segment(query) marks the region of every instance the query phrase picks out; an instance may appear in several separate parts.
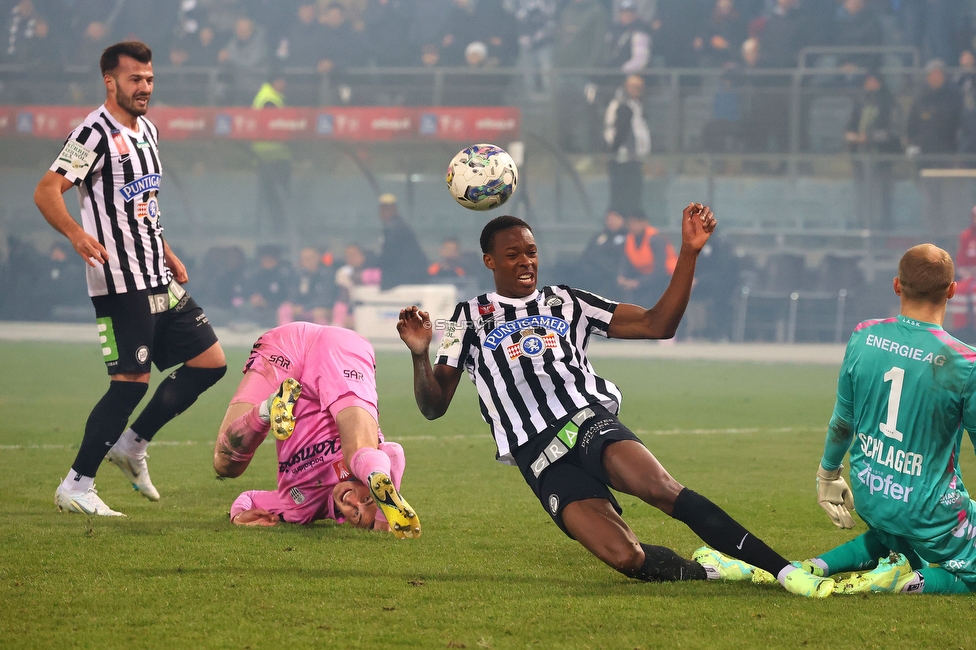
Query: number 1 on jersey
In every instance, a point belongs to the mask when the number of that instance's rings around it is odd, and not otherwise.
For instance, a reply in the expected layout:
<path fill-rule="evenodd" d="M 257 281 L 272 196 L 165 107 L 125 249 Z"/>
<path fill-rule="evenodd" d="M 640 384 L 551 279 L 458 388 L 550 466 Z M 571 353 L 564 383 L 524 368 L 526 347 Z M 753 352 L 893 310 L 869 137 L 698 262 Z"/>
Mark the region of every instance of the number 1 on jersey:
<path fill-rule="evenodd" d="M 898 441 L 903 441 L 903 434 L 897 430 L 897 422 L 901 395 L 903 387 L 905 370 L 898 367 L 893 367 L 883 375 L 885 383 L 891 381 L 891 386 L 889 396 L 887 414 L 887 422 L 879 424 L 879 428 L 882 434 Z"/>

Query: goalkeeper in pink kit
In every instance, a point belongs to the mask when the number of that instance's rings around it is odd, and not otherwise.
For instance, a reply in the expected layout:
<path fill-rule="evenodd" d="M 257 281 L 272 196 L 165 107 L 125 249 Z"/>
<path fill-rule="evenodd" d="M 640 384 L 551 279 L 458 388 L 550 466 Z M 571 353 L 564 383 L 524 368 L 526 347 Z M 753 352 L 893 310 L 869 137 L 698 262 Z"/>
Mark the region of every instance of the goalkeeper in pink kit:
<path fill-rule="evenodd" d="M 418 516 L 398 492 L 405 462 L 401 446 L 384 440 L 378 422 L 374 351 L 368 341 L 351 330 L 298 322 L 271 329 L 258 339 L 244 368 L 244 376 L 225 413 L 214 452 L 214 468 L 219 476 L 233 478 L 243 474 L 255 452 L 270 431 L 277 440 L 278 474 L 276 491 L 248 491 L 238 496 L 231 509 L 231 521 L 241 525 L 274 525 L 279 521 L 303 524 L 326 518 L 358 527 L 392 531 L 399 538 L 420 537 L 421 530 Z"/>

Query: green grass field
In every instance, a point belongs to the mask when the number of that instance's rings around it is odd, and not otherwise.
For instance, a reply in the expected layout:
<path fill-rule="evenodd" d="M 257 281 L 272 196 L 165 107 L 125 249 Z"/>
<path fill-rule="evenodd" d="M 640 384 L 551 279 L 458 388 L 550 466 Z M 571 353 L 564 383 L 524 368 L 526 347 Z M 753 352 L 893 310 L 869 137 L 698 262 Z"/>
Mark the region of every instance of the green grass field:
<path fill-rule="evenodd" d="M 792 596 L 779 587 L 723 583 L 648 584 L 626 579 L 597 561 L 555 527 L 515 470 L 494 462 L 492 440 L 478 414 L 474 386 L 464 383 L 446 417 L 429 424 L 414 406 L 407 353 L 378 355 L 378 374 L 383 432 L 406 449 L 407 467 L 402 491 L 421 516 L 425 532 L 420 540 L 397 541 L 391 536 L 328 524 L 257 529 L 231 526 L 226 519 L 230 504 L 243 489 L 272 489 L 275 478 L 273 447 L 267 442 L 243 478 L 219 482 L 210 467 L 215 432 L 238 379 L 245 350 L 231 350 L 229 375 L 159 434 L 150 451 L 152 476 L 163 500 L 153 504 L 133 492 L 116 468 L 104 464 L 98 478 L 99 495 L 129 518 L 93 518 L 56 512 L 53 492 L 73 459 L 88 412 L 108 385 L 96 346 L 0 343 L 0 413 L 0 647 L 9 648 L 548 648 L 750 648 L 757 647 L 976 648 L 976 600 L 969 597 L 841 597 L 815 602 Z M 620 385 L 625 397 L 622 416 L 679 481 L 708 496 L 789 558 L 808 557 L 862 533 L 836 530 L 815 502 L 814 476 L 833 402 L 836 369 L 827 367 L 699 362 L 596 360 L 597 370 Z M 667 545 L 688 557 L 701 543 L 687 528 L 629 496 L 620 497 L 625 517 L 644 542 Z M 964 453 L 964 475 L 973 474 L 973 453 Z"/>

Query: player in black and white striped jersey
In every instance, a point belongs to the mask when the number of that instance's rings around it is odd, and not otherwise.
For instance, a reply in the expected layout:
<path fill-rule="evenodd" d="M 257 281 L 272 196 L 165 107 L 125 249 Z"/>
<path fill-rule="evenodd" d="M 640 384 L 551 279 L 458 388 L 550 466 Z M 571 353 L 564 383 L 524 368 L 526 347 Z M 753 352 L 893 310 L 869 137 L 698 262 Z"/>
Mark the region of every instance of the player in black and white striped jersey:
<path fill-rule="evenodd" d="M 459 304 L 446 328 L 433 368 L 428 354 L 434 325 L 427 314 L 414 306 L 401 311 L 398 331 L 413 356 L 415 395 L 421 411 L 429 420 L 442 416 L 449 407 L 464 367 L 477 387 L 483 419 L 490 424 L 501 463 L 516 464 L 551 518 L 564 532 L 604 562 L 627 576 L 648 581 L 718 578 L 747 579 L 752 575 L 737 563 L 704 548 L 695 553 L 695 561 L 685 559 L 666 547 L 643 544 L 620 516 L 622 511 L 609 488 L 631 494 L 686 524 L 713 548 L 773 573 L 790 592 L 820 598 L 832 594 L 833 581 L 819 578 L 795 567 L 706 498 L 679 484 L 635 435 L 617 418 L 621 396 L 615 385 L 595 373 L 585 354 L 590 335 L 634 339 L 665 339 L 673 337 L 690 298 L 697 258 L 716 225 L 710 208 L 691 203 L 682 215 L 682 247 L 670 284 L 653 308 L 621 304 L 567 286 L 537 288 L 537 248 L 530 226 L 517 217 L 503 216 L 488 222 L 481 234 L 485 265 L 493 272 L 496 290 Z"/>
<path fill-rule="evenodd" d="M 121 469 L 136 490 L 154 502 L 160 498 L 148 475 L 146 448 L 158 429 L 187 408 L 226 372 L 225 357 L 205 314 L 181 285 L 188 280 L 186 269 L 162 237 L 159 200 L 162 172 L 157 146 L 158 130 L 145 116 L 153 88 L 152 52 L 143 42 L 120 42 L 105 49 L 100 61 L 107 100 L 70 133 L 58 157 L 35 189 L 35 202 L 45 219 L 68 239 L 87 264 L 88 290 L 95 308 L 104 360 L 111 379 L 109 389 L 92 411 L 73 467 L 55 493 L 58 510 L 109 516 L 121 514 L 108 508 L 93 489 L 97 466 L 106 458 Z M 161 370 L 183 363 L 164 380 L 131 428 L 126 429 L 127 420 L 146 392 L 153 363 Z M 79 225 L 68 212 L 63 196 L 72 186 L 78 186 L 83 224 Z"/>

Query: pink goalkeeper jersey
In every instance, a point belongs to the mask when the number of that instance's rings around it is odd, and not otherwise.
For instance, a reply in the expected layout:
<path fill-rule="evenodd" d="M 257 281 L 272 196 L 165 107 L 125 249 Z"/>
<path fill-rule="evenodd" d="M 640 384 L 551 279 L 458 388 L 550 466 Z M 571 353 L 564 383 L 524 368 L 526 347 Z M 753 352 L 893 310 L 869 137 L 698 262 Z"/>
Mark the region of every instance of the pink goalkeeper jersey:
<path fill-rule="evenodd" d="M 334 511 L 332 489 L 338 482 L 352 478 L 342 459 L 341 447 L 335 415 L 345 408 L 355 405 L 364 408 L 378 421 L 374 350 L 367 340 L 351 330 L 302 322 L 297 322 L 272 329 L 258 339 L 244 368 L 245 373 L 256 373 L 267 381 L 243 381 L 231 402 L 259 403 L 275 392 L 282 381 L 290 377 L 302 383 L 302 391 L 294 409 L 296 423 L 293 435 L 285 441 L 276 441 L 278 464 L 278 497 L 283 504 L 295 504 L 295 509 L 284 515 L 286 522 L 304 523 L 323 518 L 342 520 Z"/>

